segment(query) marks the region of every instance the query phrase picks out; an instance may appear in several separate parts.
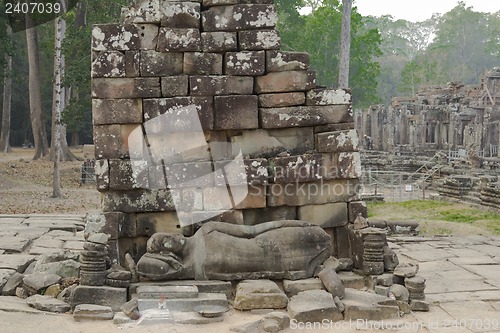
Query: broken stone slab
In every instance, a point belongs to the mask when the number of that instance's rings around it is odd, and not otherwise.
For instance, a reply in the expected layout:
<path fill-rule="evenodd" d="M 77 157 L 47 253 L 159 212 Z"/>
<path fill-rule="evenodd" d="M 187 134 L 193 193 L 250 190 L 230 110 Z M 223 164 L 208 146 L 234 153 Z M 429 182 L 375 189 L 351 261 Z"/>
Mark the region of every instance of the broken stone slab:
<path fill-rule="evenodd" d="M 218 306 L 224 308 L 228 308 L 227 298 L 225 294 L 211 293 L 199 293 L 198 298 L 187 298 L 169 299 L 165 298 L 155 299 L 138 299 L 138 309 L 142 316 L 144 310 L 154 309 L 158 309 L 159 306 L 170 311 L 189 312 L 195 312 L 195 308 L 199 306 Z"/>
<path fill-rule="evenodd" d="M 117 312 L 116 314 L 115 312 L 113 319 L 113 323 L 117 325 L 129 324 L 134 322 L 136 321 L 132 319 L 123 312 Z M 139 313 L 138 316 L 140 317 Z"/>
<path fill-rule="evenodd" d="M 396 300 L 407 302 L 409 301 L 409 293 L 408 289 L 401 285 L 397 284 L 393 284 L 389 289 L 389 293 L 391 293 L 395 296 Z"/>
<path fill-rule="evenodd" d="M 316 278 L 308 278 L 310 279 L 294 280 L 284 280 L 283 283 L 285 293 L 289 297 L 296 295 L 300 292 L 310 290 L 322 290 L 325 288 L 323 284 L 320 279 Z"/>
<path fill-rule="evenodd" d="M 73 317 L 75 321 L 96 320 L 112 320 L 114 316 L 114 313 L 111 307 L 107 306 L 103 306 L 92 304 L 80 304 L 75 307 L 73 313 Z"/>
<path fill-rule="evenodd" d="M 38 260 L 34 268 L 34 272 L 36 272 L 59 275 L 61 277 L 79 277 L 80 263 L 74 260 L 70 259 L 68 260 L 53 262 L 48 262 L 44 263 L 39 261 Z"/>
<path fill-rule="evenodd" d="M 237 285 L 235 299 L 233 305 L 234 308 L 240 310 L 263 309 L 279 309 L 287 307 L 288 300 L 287 296 L 283 293 L 276 283 L 270 280 L 244 280 Z"/>
<path fill-rule="evenodd" d="M 50 296 L 38 295 L 34 295 L 26 298 L 26 302 L 28 305 L 41 311 L 53 312 L 58 313 L 63 313 L 67 312 L 72 308 L 69 304 L 63 301 L 57 299 Z"/>
<path fill-rule="evenodd" d="M 93 304 L 111 307 L 114 311 L 120 311 L 120 307 L 127 302 L 127 288 L 117 288 L 105 286 L 89 286 L 79 285 L 74 289 L 71 302 L 72 308 L 80 304 Z"/>
<path fill-rule="evenodd" d="M 413 277 L 417 274 L 419 270 L 419 266 L 418 263 L 400 263 L 395 269 L 393 274 L 398 277 L 405 278 Z"/>
<path fill-rule="evenodd" d="M 167 299 L 193 298 L 197 298 L 199 294 L 197 286 L 170 286 L 139 286 L 136 290 L 137 295 L 141 299 L 158 299 L 164 297 Z"/>
<path fill-rule="evenodd" d="M 35 309 L 27 304 L 25 299 L 15 296 L 2 296 L 0 299 L 0 311 L 5 312 L 17 312 L 22 313 L 41 314 L 40 310 Z M 50 315 L 56 315 L 51 312 L 45 312 L 45 314 Z"/>
<path fill-rule="evenodd" d="M 321 280 L 326 289 L 335 297 L 343 298 L 345 294 L 345 287 L 343 284 L 341 279 L 336 272 L 334 268 L 326 268 L 319 273 L 318 276 Z"/>
<path fill-rule="evenodd" d="M 274 311 L 270 313 L 269 313 L 264 316 L 264 319 L 272 320 L 277 322 L 278 324 L 278 330 L 283 330 L 289 327 L 290 325 L 290 318 L 286 313 Z"/>
<path fill-rule="evenodd" d="M 343 319 L 342 312 L 337 307 L 331 294 L 323 290 L 311 290 L 307 291 L 301 292 L 291 298 L 287 308 L 290 317 L 298 322 L 321 322 L 326 319 L 326 320 L 339 321 Z"/>
<path fill-rule="evenodd" d="M 346 295 L 342 301 L 345 307 L 344 318 L 346 320 L 356 320 L 360 319 L 365 320 L 379 320 L 396 319 L 400 317 L 399 308 L 396 301 L 392 301 L 390 298 L 367 292 L 346 288 Z"/>
<path fill-rule="evenodd" d="M 5 237 L 0 237 L 0 250 L 3 250 L 8 253 L 20 253 L 24 251 L 27 247 L 30 240 L 29 238 L 19 237 L 20 236 L 11 237 L 7 237 L 3 236 Z"/>
<path fill-rule="evenodd" d="M 87 238 L 85 239 L 89 242 L 93 243 L 106 245 L 107 244 L 110 236 L 104 233 L 91 233 L 93 234 L 89 234 Z"/>
<path fill-rule="evenodd" d="M 24 285 L 34 291 L 38 292 L 47 287 L 54 284 L 58 284 L 61 280 L 61 276 L 55 274 L 47 273 L 35 272 L 24 276 L 23 281 Z"/>
<path fill-rule="evenodd" d="M 428 302 L 421 300 L 411 300 L 410 303 L 410 307 L 412 311 L 417 311 L 428 312 L 430 309 L 430 305 Z"/>
<path fill-rule="evenodd" d="M 2 293 L 3 296 L 15 296 L 15 292 L 17 287 L 20 286 L 23 281 L 24 275 L 14 271 L 15 270 L 0 270 L 0 286 Z M 2 275 L 6 276 L 6 282 L 1 289 L 1 285 Z M 5 272 L 9 274 L 10 276 L 11 277 L 7 277 L 7 275 L 5 275 Z"/>
<path fill-rule="evenodd" d="M 377 284 L 383 286 L 388 287 L 392 286 L 394 282 L 393 283 L 394 278 L 393 274 L 387 273 L 377 276 L 376 281 Z"/>
<path fill-rule="evenodd" d="M 205 281 L 201 280 L 180 280 L 176 281 L 154 282 L 145 282 L 133 283 L 130 285 L 129 292 L 131 294 L 137 294 L 137 288 L 141 286 L 194 286 L 198 289 L 199 293 L 220 293 L 225 294 L 228 298 L 232 298 L 232 286 L 230 281 L 225 281 L 209 280 Z"/>
<path fill-rule="evenodd" d="M 358 290 L 365 288 L 366 286 L 364 277 L 353 272 L 349 272 L 341 271 L 338 274 L 345 288 L 359 289 Z"/>
<path fill-rule="evenodd" d="M 138 308 L 138 302 L 136 298 L 133 299 L 123 304 L 120 308 L 126 316 L 133 320 L 136 320 L 140 318 L 140 314 Z"/>

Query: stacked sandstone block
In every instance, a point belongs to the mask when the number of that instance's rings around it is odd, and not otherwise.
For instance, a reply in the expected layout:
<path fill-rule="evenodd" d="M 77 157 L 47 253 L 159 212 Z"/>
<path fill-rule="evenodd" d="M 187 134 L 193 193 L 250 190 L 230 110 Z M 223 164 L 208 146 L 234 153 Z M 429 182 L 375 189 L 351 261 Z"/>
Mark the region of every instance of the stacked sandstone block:
<path fill-rule="evenodd" d="M 136 258 L 144 253 L 146 239 L 155 232 L 175 232 L 194 233 L 195 226 L 180 225 L 175 203 L 182 202 L 182 207 L 189 207 L 193 221 L 215 220 L 252 225 L 272 220 L 301 219 L 320 225 L 332 235 L 336 244 L 332 254 L 342 257 L 350 255 L 347 227 L 359 214 L 366 215 L 366 207 L 359 199 L 359 179 L 361 170 L 357 136 L 354 128 L 350 95 L 349 91 L 318 88 L 315 83 L 315 72 L 309 69 L 309 55 L 305 53 L 280 51 L 281 41 L 275 28 L 277 17 L 272 0 L 198 0 L 186 1 L 142 0 L 123 10 L 123 24 L 95 25 L 93 32 L 93 116 L 97 182 L 97 189 L 103 193 L 103 210 L 106 217 L 104 232 L 110 234 L 110 254 L 123 260 L 126 251 Z M 226 142 L 230 148 L 215 153 L 203 147 L 172 152 L 170 142 L 181 142 L 192 148 L 190 132 L 159 129 L 147 135 L 147 149 L 153 158 L 139 161 L 131 156 L 128 138 L 132 134 L 142 133 L 147 123 L 162 115 L 170 114 L 190 105 L 196 107 L 206 143 Z M 225 181 L 218 178 L 216 172 L 235 159 L 240 152 L 244 158 L 249 195 L 230 209 L 220 209 L 220 198 L 227 190 Z M 193 187 L 178 187 L 175 192 L 164 177 L 166 170 L 161 157 L 174 154 L 176 163 L 166 168 L 181 180 L 205 179 Z"/>

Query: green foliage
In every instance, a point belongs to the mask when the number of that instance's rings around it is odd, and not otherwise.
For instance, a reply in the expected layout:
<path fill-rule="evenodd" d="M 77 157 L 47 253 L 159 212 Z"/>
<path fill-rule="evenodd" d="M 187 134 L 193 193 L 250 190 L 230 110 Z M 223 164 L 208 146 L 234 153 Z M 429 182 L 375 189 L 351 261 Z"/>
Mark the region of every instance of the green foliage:
<path fill-rule="evenodd" d="M 285 49 L 308 52 L 311 57 L 311 68 L 317 72 L 317 81 L 319 85 L 336 86 L 338 79 L 338 69 L 340 50 L 340 38 L 342 14 L 341 3 L 337 0 L 325 0 L 321 1 L 314 1 L 315 8 L 314 12 L 306 16 L 300 16 L 298 12 L 301 2 L 297 1 L 290 2 L 284 1 L 277 1 L 277 10 L 281 21 L 278 26 Z M 381 54 L 379 47 L 381 40 L 378 30 L 367 27 L 363 18 L 354 6 L 351 19 L 351 50 L 350 83 L 353 93 L 353 101 L 356 107 L 364 107 L 379 102 L 376 94 L 377 78 L 380 72 L 379 64 L 373 58 Z"/>

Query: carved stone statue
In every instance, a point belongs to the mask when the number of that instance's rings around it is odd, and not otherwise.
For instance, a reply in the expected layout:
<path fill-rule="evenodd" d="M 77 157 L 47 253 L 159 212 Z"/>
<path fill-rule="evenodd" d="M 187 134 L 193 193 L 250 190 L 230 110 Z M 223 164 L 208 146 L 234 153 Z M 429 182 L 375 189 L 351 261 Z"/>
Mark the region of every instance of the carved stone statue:
<path fill-rule="evenodd" d="M 147 241 L 147 252 L 138 262 L 137 269 L 140 276 L 147 279 L 156 280 L 188 279 L 207 280 L 213 279 L 224 280 L 261 279 L 300 279 L 312 277 L 317 267 L 325 261 L 330 255 L 331 237 L 320 227 L 301 221 L 287 220 L 262 223 L 255 226 L 236 225 L 220 222 L 207 222 L 191 237 L 185 237 L 179 234 L 156 233 Z"/>

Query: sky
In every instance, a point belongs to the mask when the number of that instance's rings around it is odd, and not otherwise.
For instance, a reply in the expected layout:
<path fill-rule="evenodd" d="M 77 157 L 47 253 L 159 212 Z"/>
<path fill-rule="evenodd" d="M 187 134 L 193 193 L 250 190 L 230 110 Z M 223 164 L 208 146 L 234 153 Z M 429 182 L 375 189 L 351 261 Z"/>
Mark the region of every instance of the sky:
<path fill-rule="evenodd" d="M 431 18 L 433 13 L 437 13 L 442 14 L 447 12 L 454 8 L 457 4 L 459 0 L 354 0 L 354 5 L 358 7 L 358 12 L 364 16 L 372 15 L 373 16 L 391 15 L 398 19 L 403 19 L 414 22 L 421 21 Z M 495 12 L 500 11 L 500 0 L 464 0 L 466 6 L 472 6 L 474 11 L 481 12 Z"/>

